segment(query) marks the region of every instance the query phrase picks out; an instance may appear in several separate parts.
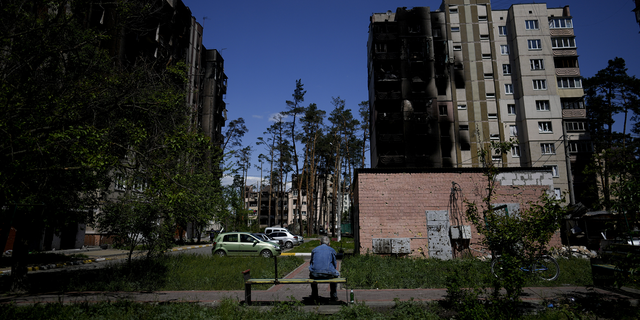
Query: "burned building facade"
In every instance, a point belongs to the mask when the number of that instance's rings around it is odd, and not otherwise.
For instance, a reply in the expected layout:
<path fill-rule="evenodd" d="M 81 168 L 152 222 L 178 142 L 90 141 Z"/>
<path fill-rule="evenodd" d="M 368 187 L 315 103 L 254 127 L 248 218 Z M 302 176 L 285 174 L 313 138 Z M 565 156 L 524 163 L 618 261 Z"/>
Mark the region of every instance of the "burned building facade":
<path fill-rule="evenodd" d="M 399 8 L 394 12 L 376 13 L 371 16 L 368 43 L 368 80 L 372 138 L 371 143 L 372 168 L 445 168 L 480 167 L 478 151 L 492 141 L 518 141 L 509 154 L 492 154 L 492 162 L 501 167 L 548 167 L 554 176 L 554 191 L 558 196 L 565 191 L 573 197 L 571 166 L 581 167 L 581 157 L 585 159 L 592 152 L 590 138 L 586 130 L 586 115 L 574 32 L 569 7 L 547 8 L 546 4 L 516 4 L 505 10 L 492 10 L 490 0 L 444 0 L 437 10 L 431 11 L 429 7 Z"/>

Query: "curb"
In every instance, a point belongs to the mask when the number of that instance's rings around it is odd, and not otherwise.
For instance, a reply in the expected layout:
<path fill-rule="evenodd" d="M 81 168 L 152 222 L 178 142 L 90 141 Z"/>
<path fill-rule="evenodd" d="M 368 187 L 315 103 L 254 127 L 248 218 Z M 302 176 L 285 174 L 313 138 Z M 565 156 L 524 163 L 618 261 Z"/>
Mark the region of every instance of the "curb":
<path fill-rule="evenodd" d="M 121 260 L 118 257 L 123 255 L 118 255 L 113 257 L 99 258 L 94 258 L 63 263 L 40 265 L 42 266 L 27 267 L 27 272 L 31 272 L 43 270 L 48 270 L 62 268 L 69 266 L 86 264 L 106 261 L 113 260 Z M 182 251 L 200 248 L 211 247 L 212 245 L 211 243 L 206 245 L 190 246 L 187 247 L 173 248 L 164 252 L 171 252 Z M 11 270 L 0 271 L 0 276 L 11 275 Z"/>
<path fill-rule="evenodd" d="M 301 256 L 310 257 L 311 255 L 311 253 L 281 253 L 281 256 Z"/>

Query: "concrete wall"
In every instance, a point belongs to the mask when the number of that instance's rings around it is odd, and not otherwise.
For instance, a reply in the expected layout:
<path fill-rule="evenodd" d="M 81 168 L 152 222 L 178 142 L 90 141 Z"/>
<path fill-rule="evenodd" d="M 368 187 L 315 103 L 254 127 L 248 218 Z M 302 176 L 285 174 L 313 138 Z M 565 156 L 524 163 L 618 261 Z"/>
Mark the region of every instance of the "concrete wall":
<path fill-rule="evenodd" d="M 356 207 L 354 219 L 355 230 L 356 251 L 362 254 L 368 253 L 393 253 L 402 254 L 402 252 L 384 252 L 373 246 L 374 242 L 380 243 L 381 239 L 409 239 L 409 256 L 446 258 L 457 254 L 451 247 L 470 247 L 472 253 L 477 255 L 484 254 L 478 243 L 480 239 L 476 230 L 464 217 L 465 206 L 462 199 L 479 203 L 486 194 L 487 180 L 480 169 L 459 169 L 444 171 L 400 172 L 366 169 L 358 171 L 356 178 L 355 200 Z M 553 181 L 550 172 L 542 169 L 507 169 L 497 177 L 497 186 L 494 204 L 508 204 L 510 208 L 526 208 L 527 204 L 538 199 L 540 195 L 553 189 Z M 448 226 L 470 226 L 471 239 L 451 239 Z M 456 201 L 451 201 L 452 183 L 456 183 L 460 191 L 456 193 L 458 197 Z M 552 239 L 551 246 L 561 246 L 558 232 Z M 448 221 L 440 221 L 442 213 Z"/>

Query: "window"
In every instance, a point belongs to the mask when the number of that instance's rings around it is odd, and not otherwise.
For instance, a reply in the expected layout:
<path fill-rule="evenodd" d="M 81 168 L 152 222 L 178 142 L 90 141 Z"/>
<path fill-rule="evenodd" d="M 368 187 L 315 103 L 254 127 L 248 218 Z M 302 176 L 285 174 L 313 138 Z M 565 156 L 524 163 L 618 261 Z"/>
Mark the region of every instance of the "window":
<path fill-rule="evenodd" d="M 439 28 L 433 28 L 432 31 L 433 37 L 436 38 L 440 38 L 441 36 L 441 29 Z"/>
<path fill-rule="evenodd" d="M 539 29 L 539 25 L 538 20 L 526 20 L 525 22 L 526 30 L 535 30 Z"/>
<path fill-rule="evenodd" d="M 495 98 L 495 93 L 486 93 L 486 97 L 489 98 Z"/>
<path fill-rule="evenodd" d="M 543 167 L 551 169 L 552 175 L 552 177 L 556 178 L 560 176 L 559 175 L 558 166 L 556 165 L 548 165 L 550 166 L 545 166 Z"/>
<path fill-rule="evenodd" d="M 490 139 L 493 140 L 498 140 L 500 139 L 499 134 L 495 133 L 491 133 L 493 134 L 490 134 Z"/>
<path fill-rule="evenodd" d="M 553 143 L 542 143 L 540 144 L 541 148 L 541 152 L 544 156 L 545 155 L 555 154 L 555 147 Z"/>
<path fill-rule="evenodd" d="M 563 38 L 552 38 L 551 40 L 552 48 L 556 49 L 567 48 L 575 48 L 576 46 L 575 42 L 575 38 L 571 37 L 565 37 Z"/>
<path fill-rule="evenodd" d="M 447 111 L 447 106 L 445 105 L 439 105 L 439 115 L 442 116 L 447 116 L 448 112 Z"/>
<path fill-rule="evenodd" d="M 575 121 L 573 122 L 566 122 L 566 130 L 569 132 L 574 132 L 585 131 L 586 129 L 586 123 L 581 121 Z"/>
<path fill-rule="evenodd" d="M 480 21 L 487 21 L 487 16 L 479 16 L 478 19 Z"/>
<path fill-rule="evenodd" d="M 480 40 L 488 40 L 490 39 L 489 35 L 480 35 Z"/>
<path fill-rule="evenodd" d="M 463 104 L 457 106 L 458 111 L 459 110 L 466 110 L 467 108 L 467 106 L 465 105 L 461 105 Z"/>
<path fill-rule="evenodd" d="M 451 31 L 454 32 L 459 32 L 460 30 L 460 28 L 458 27 L 451 27 Z"/>
<path fill-rule="evenodd" d="M 548 100 L 537 100 L 536 103 L 536 110 L 539 111 L 549 111 L 550 109 L 550 104 Z"/>
<path fill-rule="evenodd" d="M 592 152 L 592 147 L 590 142 L 576 141 L 574 142 L 569 142 L 568 148 L 570 153 L 579 153 Z"/>
<path fill-rule="evenodd" d="M 498 27 L 499 31 L 499 35 L 502 36 L 506 36 L 507 34 L 507 27 L 505 26 L 500 26 Z"/>
<path fill-rule="evenodd" d="M 500 155 L 492 155 L 492 161 L 498 162 L 502 160 L 502 156 Z"/>
<path fill-rule="evenodd" d="M 500 45 L 501 54 L 504 55 L 508 55 L 509 53 L 509 49 L 508 45 Z"/>
<path fill-rule="evenodd" d="M 549 19 L 549 26 L 551 29 L 562 28 L 573 28 L 572 22 L 572 18 L 553 18 Z"/>
<path fill-rule="evenodd" d="M 511 149 L 511 153 L 512 157 L 520 157 L 520 149 L 519 145 L 513 145 Z"/>
<path fill-rule="evenodd" d="M 558 84 L 558 88 L 580 88 L 582 87 L 581 83 L 581 79 L 576 77 L 559 77 L 557 82 Z"/>
<path fill-rule="evenodd" d="M 544 68 L 544 66 L 543 59 L 530 59 L 530 62 L 531 70 L 543 70 Z"/>
<path fill-rule="evenodd" d="M 305 216 L 306 216 L 306 211 L 302 211 L 302 215 Z"/>
<path fill-rule="evenodd" d="M 458 8 L 456 7 L 450 7 L 449 10 L 450 13 L 453 14 L 457 14 L 458 12 Z"/>
<path fill-rule="evenodd" d="M 517 126 L 518 125 L 509 125 L 509 128 L 510 136 L 516 136 L 518 135 Z"/>
<path fill-rule="evenodd" d="M 482 56 L 483 59 L 491 59 L 491 54 L 489 53 L 483 53 Z"/>
<path fill-rule="evenodd" d="M 582 99 L 576 100 L 567 100 L 561 99 L 562 107 L 564 109 L 585 109 L 584 102 Z"/>
<path fill-rule="evenodd" d="M 462 131 L 467 131 L 469 130 L 469 126 L 467 125 L 459 125 L 459 130 Z"/>
<path fill-rule="evenodd" d="M 126 180 L 124 175 L 120 173 L 116 173 L 118 174 L 115 174 L 113 182 L 114 184 L 114 189 L 117 191 L 125 191 L 126 189 Z"/>
<path fill-rule="evenodd" d="M 497 119 L 497 113 L 488 113 L 488 118 L 491 119 Z"/>
<path fill-rule="evenodd" d="M 511 68 L 510 64 L 503 64 L 502 67 L 504 76 L 505 75 L 511 74 Z"/>
<path fill-rule="evenodd" d="M 304 201 L 302 203 L 303 207 L 305 205 L 307 205 L 307 203 L 308 202 Z"/>
<path fill-rule="evenodd" d="M 456 45 L 458 46 L 453 46 L 453 50 L 456 51 L 461 51 L 462 49 L 460 45 Z"/>
<path fill-rule="evenodd" d="M 511 84 L 505 84 L 505 94 L 513 94 L 513 85 Z"/>
<path fill-rule="evenodd" d="M 493 77 L 493 73 L 484 73 L 484 78 L 487 79 L 492 79 Z"/>
<path fill-rule="evenodd" d="M 557 200 L 561 200 L 562 198 L 562 193 L 560 188 L 554 188 L 554 193 L 556 201 Z"/>
<path fill-rule="evenodd" d="M 539 132 L 542 133 L 552 133 L 552 125 L 550 121 L 545 121 L 543 122 L 538 122 Z"/>
<path fill-rule="evenodd" d="M 508 104 L 507 107 L 507 111 L 509 115 L 516 115 L 516 108 L 515 104 Z"/>
<path fill-rule="evenodd" d="M 532 80 L 533 84 L 533 89 L 536 90 L 545 90 L 547 89 L 546 80 L 542 80 L 536 79 L 537 80 Z"/>
<path fill-rule="evenodd" d="M 386 43 L 376 43 L 375 45 L 375 49 L 377 53 L 382 53 L 387 52 L 387 48 Z"/>
<path fill-rule="evenodd" d="M 533 40 L 528 40 L 528 49 L 531 50 L 541 50 L 541 40 L 539 39 L 531 39 Z"/>

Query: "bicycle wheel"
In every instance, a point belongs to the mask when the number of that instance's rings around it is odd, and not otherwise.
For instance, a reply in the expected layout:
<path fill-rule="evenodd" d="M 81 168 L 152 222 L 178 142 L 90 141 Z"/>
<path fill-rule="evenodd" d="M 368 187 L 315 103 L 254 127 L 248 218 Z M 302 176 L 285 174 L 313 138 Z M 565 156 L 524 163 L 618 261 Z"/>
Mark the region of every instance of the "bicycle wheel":
<path fill-rule="evenodd" d="M 560 271 L 557 261 L 553 258 L 549 256 L 543 255 L 538 258 L 535 263 L 531 272 L 534 272 L 541 279 L 547 281 L 552 281 L 557 279 Z"/>
<path fill-rule="evenodd" d="M 502 259 L 499 257 L 495 258 L 494 258 L 491 263 L 491 271 L 494 276 L 494 277 L 499 278 L 499 274 L 502 274 L 503 272 L 503 268 L 504 264 L 502 263 Z"/>

